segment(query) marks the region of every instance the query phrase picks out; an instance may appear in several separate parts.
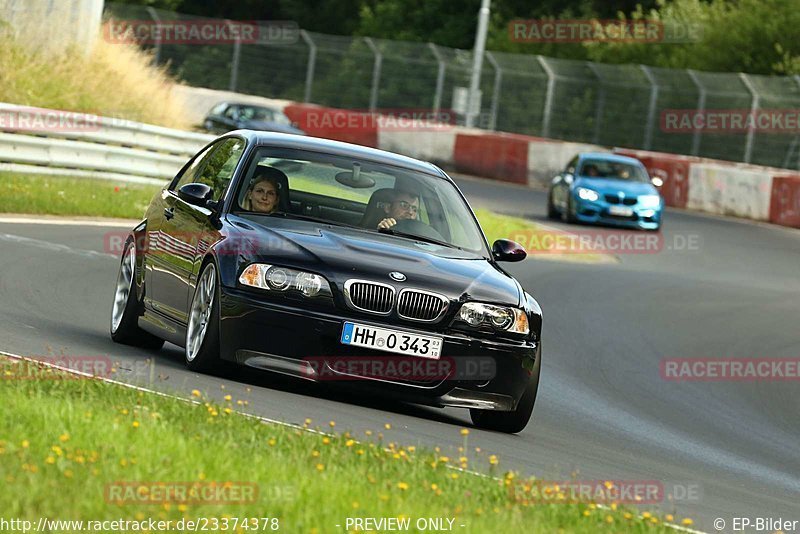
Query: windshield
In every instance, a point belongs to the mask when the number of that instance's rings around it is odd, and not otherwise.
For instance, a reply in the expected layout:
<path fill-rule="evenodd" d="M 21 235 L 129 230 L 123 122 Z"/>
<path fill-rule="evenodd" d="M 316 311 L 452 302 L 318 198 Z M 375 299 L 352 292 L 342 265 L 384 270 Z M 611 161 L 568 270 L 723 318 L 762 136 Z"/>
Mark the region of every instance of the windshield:
<path fill-rule="evenodd" d="M 240 119 L 270 122 L 287 125 L 290 124 L 290 120 L 281 112 L 269 108 L 254 106 L 241 106 L 240 111 Z"/>
<path fill-rule="evenodd" d="M 579 173 L 580 176 L 586 178 L 601 178 L 627 180 L 635 182 L 649 182 L 646 172 L 640 167 L 632 164 L 621 162 L 611 161 L 600 159 L 588 159 L 583 161 Z"/>
<path fill-rule="evenodd" d="M 258 149 L 237 190 L 234 210 L 272 216 L 300 218 L 329 224 L 354 227 L 367 231 L 392 235 L 398 238 L 409 238 L 487 256 L 484 237 L 470 209 L 450 181 L 426 174 L 363 160 L 294 149 L 262 147 Z"/>

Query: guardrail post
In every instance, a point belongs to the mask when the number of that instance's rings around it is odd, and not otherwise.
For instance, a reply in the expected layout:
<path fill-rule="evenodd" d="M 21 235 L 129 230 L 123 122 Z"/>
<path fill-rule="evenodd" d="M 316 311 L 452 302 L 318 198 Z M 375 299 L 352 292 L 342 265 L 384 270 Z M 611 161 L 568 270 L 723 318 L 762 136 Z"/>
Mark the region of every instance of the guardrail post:
<path fill-rule="evenodd" d="M 586 66 L 590 69 L 597 79 L 598 93 L 594 121 L 594 129 L 592 143 L 599 144 L 600 140 L 600 128 L 602 121 L 602 114 L 605 106 L 606 92 L 605 84 L 604 84 L 597 68 L 592 62 L 586 62 Z"/>
<path fill-rule="evenodd" d="M 316 45 L 309 34 L 304 30 L 300 30 L 301 37 L 309 47 L 309 52 L 306 75 L 304 98 L 304 102 L 307 103 L 311 101 L 312 87 L 314 78 L 317 49 Z"/>
<path fill-rule="evenodd" d="M 229 91 L 235 92 L 236 90 L 238 79 L 238 73 L 240 60 L 241 44 L 241 38 L 238 32 L 233 32 L 236 36 L 236 40 L 234 44 L 232 60 L 231 75 L 230 73 Z M 230 27 L 231 21 L 226 20 L 226 24 Z"/>
<path fill-rule="evenodd" d="M 687 72 L 690 78 L 697 88 L 699 94 L 696 109 L 697 113 L 703 113 L 705 109 L 707 91 L 694 70 L 688 69 Z M 702 132 L 701 128 L 695 128 L 692 141 L 691 155 L 698 156 L 700 147 Z"/>
<path fill-rule="evenodd" d="M 649 67 L 643 65 L 639 65 L 651 85 L 647 118 L 645 128 L 645 135 L 643 143 L 644 150 L 650 150 L 651 148 L 656 109 L 659 90 L 658 84 Z"/>
<path fill-rule="evenodd" d="M 434 43 L 429 42 L 428 45 L 434 56 L 438 64 L 436 86 L 434 96 L 433 108 L 434 114 L 438 114 L 441 107 L 441 102 L 446 69 L 446 65 L 442 56 Z"/>
<path fill-rule="evenodd" d="M 374 55 L 374 59 L 371 90 L 370 95 L 369 108 L 370 112 L 374 112 L 377 107 L 378 92 L 380 81 L 382 61 L 382 54 L 378 48 L 370 37 L 364 37 L 364 40 Z"/>
<path fill-rule="evenodd" d="M 492 100 L 491 104 L 489 124 L 487 125 L 488 129 L 494 131 L 496 128 L 497 111 L 499 103 L 499 97 L 501 89 L 502 77 L 502 70 L 492 53 L 487 51 L 486 54 L 486 58 L 493 68 L 495 72 L 494 81 Z"/>
<path fill-rule="evenodd" d="M 755 132 L 755 115 L 759 106 L 760 98 L 755 88 L 752 84 L 747 75 L 743 73 L 739 73 L 739 76 L 743 83 L 751 94 L 751 106 L 750 113 L 751 115 L 746 139 L 744 157 L 744 163 L 750 163 L 752 155 L 752 150 Z"/>
<path fill-rule="evenodd" d="M 537 59 L 543 69 L 547 75 L 548 79 L 544 105 L 543 106 L 543 115 L 541 133 L 541 137 L 549 137 L 550 133 L 550 127 L 552 108 L 556 79 L 555 73 L 542 55 L 536 55 Z"/>
<path fill-rule="evenodd" d="M 162 42 L 162 31 L 157 31 L 157 41 L 155 47 L 154 63 L 157 65 L 160 63 L 160 59 Z M 152 6 L 147 6 L 146 10 L 158 27 L 160 24 L 160 19 L 157 14 L 155 10 Z"/>

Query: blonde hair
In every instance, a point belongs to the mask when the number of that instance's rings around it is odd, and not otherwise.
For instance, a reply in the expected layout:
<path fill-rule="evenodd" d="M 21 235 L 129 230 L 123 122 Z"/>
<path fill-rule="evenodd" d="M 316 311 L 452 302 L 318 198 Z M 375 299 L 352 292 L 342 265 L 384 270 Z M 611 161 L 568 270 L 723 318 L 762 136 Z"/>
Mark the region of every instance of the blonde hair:
<path fill-rule="evenodd" d="M 276 210 L 280 200 L 280 194 L 281 194 L 277 179 L 272 176 L 267 176 L 261 175 L 253 179 L 242 202 L 242 208 L 248 211 L 253 211 L 250 196 L 256 185 L 262 182 L 267 182 L 272 185 L 276 192 Z"/>

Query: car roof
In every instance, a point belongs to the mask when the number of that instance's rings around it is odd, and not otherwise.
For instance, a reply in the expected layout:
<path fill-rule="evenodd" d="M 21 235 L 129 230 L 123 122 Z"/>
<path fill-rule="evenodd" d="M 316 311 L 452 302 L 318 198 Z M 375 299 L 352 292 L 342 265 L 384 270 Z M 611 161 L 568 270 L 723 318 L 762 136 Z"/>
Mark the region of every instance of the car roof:
<path fill-rule="evenodd" d="M 441 169 L 431 163 L 387 151 L 350 143 L 315 137 L 264 131 L 246 130 L 236 130 L 226 135 L 239 135 L 245 137 L 252 143 L 258 145 L 273 146 L 320 152 L 341 156 L 365 159 L 377 163 L 395 166 L 436 176 L 452 181 Z"/>
<path fill-rule="evenodd" d="M 625 163 L 637 165 L 642 165 L 638 159 L 626 156 L 603 152 L 589 152 L 579 154 L 579 159 L 581 162 L 586 159 L 594 159 L 618 163 Z"/>
<path fill-rule="evenodd" d="M 214 108 L 224 104 L 224 105 L 229 106 L 241 106 L 261 108 L 268 109 L 274 111 L 280 111 L 279 108 L 268 104 L 254 103 L 250 102 L 232 101 L 219 101 L 213 106 Z"/>

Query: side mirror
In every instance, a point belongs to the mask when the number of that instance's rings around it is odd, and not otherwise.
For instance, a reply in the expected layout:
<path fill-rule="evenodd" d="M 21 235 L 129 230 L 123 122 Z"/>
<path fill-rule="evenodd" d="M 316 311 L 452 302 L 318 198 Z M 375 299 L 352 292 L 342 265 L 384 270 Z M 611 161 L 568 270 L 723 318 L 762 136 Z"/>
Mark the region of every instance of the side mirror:
<path fill-rule="evenodd" d="M 571 184 L 572 183 L 574 179 L 574 175 L 570 173 L 568 173 L 564 175 L 564 180 L 567 184 Z"/>
<path fill-rule="evenodd" d="M 178 191 L 178 198 L 189 204 L 205 208 L 212 197 L 213 189 L 208 185 L 200 183 L 190 183 L 182 186 Z"/>
<path fill-rule="evenodd" d="M 651 182 L 655 187 L 659 188 L 663 186 L 664 182 L 661 178 L 656 176 L 657 177 L 652 177 Z"/>
<path fill-rule="evenodd" d="M 492 249 L 492 253 L 496 261 L 516 262 L 524 260 L 526 258 L 527 254 L 524 248 L 519 244 L 517 242 L 505 239 L 498 239 L 493 244 Z"/>

